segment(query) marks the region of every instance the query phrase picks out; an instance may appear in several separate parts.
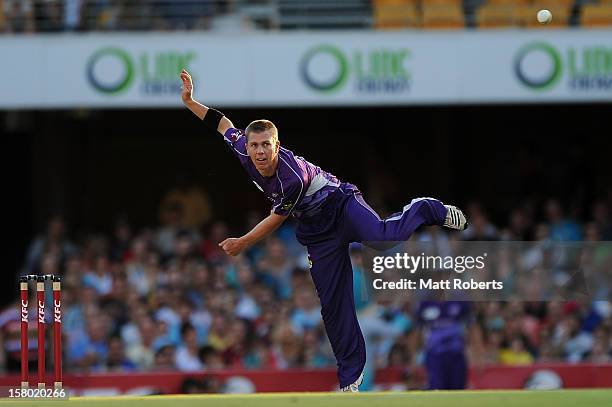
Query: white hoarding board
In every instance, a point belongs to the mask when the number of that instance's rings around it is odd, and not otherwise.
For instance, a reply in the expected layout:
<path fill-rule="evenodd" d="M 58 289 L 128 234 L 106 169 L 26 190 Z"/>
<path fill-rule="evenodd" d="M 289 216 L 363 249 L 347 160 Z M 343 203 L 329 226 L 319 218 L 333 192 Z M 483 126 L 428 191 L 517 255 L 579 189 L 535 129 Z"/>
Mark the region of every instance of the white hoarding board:
<path fill-rule="evenodd" d="M 180 82 L 177 73 L 186 66 L 196 79 L 196 96 L 211 105 L 228 106 L 373 105 L 541 102 L 612 101 L 612 30 L 574 30 L 536 31 L 395 32 L 391 33 L 368 31 L 336 33 L 279 33 L 227 36 L 203 33 L 75 35 L 56 35 L 29 37 L 0 37 L 0 108 L 129 107 L 171 107 L 180 105 Z"/>

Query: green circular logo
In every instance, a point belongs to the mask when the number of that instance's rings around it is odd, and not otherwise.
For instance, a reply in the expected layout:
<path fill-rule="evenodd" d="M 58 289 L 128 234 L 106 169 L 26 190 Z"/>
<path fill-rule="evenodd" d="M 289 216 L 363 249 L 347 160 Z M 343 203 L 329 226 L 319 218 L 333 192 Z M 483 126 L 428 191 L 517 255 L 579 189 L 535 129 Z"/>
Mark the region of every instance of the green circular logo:
<path fill-rule="evenodd" d="M 515 57 L 514 66 L 515 73 L 520 82 L 531 89 L 538 90 L 546 90 L 551 88 L 558 82 L 561 77 L 562 69 L 562 64 L 561 57 L 556 49 L 547 43 L 537 42 L 525 46 L 519 50 Z M 543 53 L 548 57 L 551 63 L 551 69 L 546 75 L 540 78 L 535 78 L 530 73 L 526 71 L 523 62 L 529 55 L 536 52 Z"/>
<path fill-rule="evenodd" d="M 348 77 L 348 61 L 342 52 L 335 47 L 326 45 L 317 46 L 309 50 L 302 58 L 300 66 L 300 71 L 302 78 L 307 85 L 317 91 L 326 92 L 331 92 L 339 89 L 346 81 Z M 332 57 L 337 67 L 337 71 L 331 79 L 325 80 L 321 80 L 314 77 L 312 70 L 312 62 L 314 58 L 323 54 L 326 54 Z"/>
<path fill-rule="evenodd" d="M 109 47 L 96 51 L 89 59 L 87 66 L 87 76 L 88 80 L 93 87 L 100 92 L 111 95 L 116 95 L 127 90 L 133 81 L 134 77 L 134 70 L 133 63 L 128 53 L 119 48 Z M 123 68 L 123 74 L 118 80 L 111 82 L 105 81 L 97 76 L 96 65 L 105 59 L 115 59 L 119 61 Z"/>

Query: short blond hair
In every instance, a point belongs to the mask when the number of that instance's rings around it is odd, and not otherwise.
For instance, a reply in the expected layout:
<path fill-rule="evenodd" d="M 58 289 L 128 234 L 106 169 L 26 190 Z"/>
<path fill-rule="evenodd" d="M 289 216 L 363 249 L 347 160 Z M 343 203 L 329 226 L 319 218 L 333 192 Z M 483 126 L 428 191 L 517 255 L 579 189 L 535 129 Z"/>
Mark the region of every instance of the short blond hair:
<path fill-rule="evenodd" d="M 279 140 L 278 137 L 278 130 L 274 123 L 269 120 L 264 119 L 260 119 L 254 121 L 249 124 L 245 130 L 245 132 L 248 142 L 248 137 L 251 132 L 256 132 L 256 133 L 268 131 L 272 131 L 272 138 L 277 144 Z"/>

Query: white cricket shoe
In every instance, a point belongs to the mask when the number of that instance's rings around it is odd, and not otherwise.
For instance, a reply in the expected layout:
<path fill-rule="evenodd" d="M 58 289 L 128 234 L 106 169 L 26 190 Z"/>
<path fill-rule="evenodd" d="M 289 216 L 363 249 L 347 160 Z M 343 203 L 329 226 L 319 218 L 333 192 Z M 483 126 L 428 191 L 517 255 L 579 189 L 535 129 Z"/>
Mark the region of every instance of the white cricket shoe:
<path fill-rule="evenodd" d="M 450 205 L 444 205 L 448 210 L 446 218 L 444 224 L 444 226 L 452 229 L 463 230 L 467 229 L 468 225 L 467 219 L 461 210 L 454 206 Z"/>
<path fill-rule="evenodd" d="M 363 381 L 364 376 L 363 371 L 355 382 L 345 387 L 340 389 L 340 391 L 345 392 L 359 392 L 359 387 Z"/>

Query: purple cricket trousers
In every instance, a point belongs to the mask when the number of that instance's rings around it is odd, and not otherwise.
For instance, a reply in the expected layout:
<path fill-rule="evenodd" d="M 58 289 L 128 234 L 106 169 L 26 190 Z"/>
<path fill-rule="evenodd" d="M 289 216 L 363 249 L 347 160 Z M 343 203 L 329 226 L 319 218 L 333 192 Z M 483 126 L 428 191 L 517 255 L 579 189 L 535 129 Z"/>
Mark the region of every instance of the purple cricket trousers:
<path fill-rule="evenodd" d="M 454 390 L 465 389 L 467 378 L 467 362 L 463 350 L 447 350 L 439 353 L 429 352 L 426 353 L 425 362 L 428 378 L 428 389 L 433 390 Z"/>
<path fill-rule="evenodd" d="M 354 185 L 343 183 L 339 188 L 328 196 L 322 206 L 312 213 L 300 217 L 296 235 L 300 243 L 307 247 L 311 265 L 311 275 L 320 300 L 322 319 L 337 362 L 340 387 L 345 387 L 356 381 L 363 370 L 366 359 L 365 342 L 357 319 L 354 300 L 352 268 L 349 255 L 349 246 L 350 242 L 405 241 L 421 225 L 443 225 L 447 210 L 440 201 L 430 198 L 415 199 L 401 211 L 382 220 L 365 202 L 360 192 Z"/>

